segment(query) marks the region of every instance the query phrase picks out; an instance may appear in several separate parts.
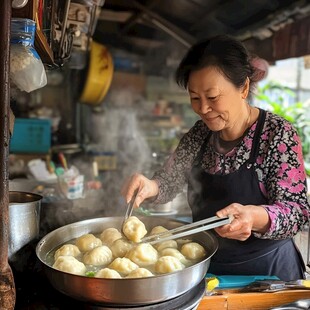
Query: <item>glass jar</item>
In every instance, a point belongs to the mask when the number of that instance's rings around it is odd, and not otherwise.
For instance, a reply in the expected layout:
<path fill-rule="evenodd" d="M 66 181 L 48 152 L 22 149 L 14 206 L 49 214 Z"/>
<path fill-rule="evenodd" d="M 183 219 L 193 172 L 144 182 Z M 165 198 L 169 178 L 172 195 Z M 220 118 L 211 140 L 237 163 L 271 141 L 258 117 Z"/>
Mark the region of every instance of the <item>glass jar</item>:
<path fill-rule="evenodd" d="M 34 47 L 34 44 L 36 25 L 33 20 L 24 18 L 11 18 L 11 36 L 10 45 L 11 49 L 10 62 L 10 74 L 11 82 L 18 88 L 23 91 L 30 92 L 46 85 L 47 81 L 45 69 L 43 64 L 37 52 Z"/>

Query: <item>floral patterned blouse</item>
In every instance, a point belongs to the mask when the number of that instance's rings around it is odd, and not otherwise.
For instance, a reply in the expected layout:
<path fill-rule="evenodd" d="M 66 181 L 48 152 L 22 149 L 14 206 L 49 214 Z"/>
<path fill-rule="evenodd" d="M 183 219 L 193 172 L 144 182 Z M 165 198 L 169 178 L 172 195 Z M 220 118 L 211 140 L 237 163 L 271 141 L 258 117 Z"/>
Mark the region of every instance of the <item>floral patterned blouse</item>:
<path fill-rule="evenodd" d="M 269 204 L 263 206 L 268 212 L 271 222 L 270 229 L 264 234 L 255 233 L 255 237 L 270 239 L 282 239 L 292 237 L 309 221 L 310 208 L 307 193 L 306 177 L 302 153 L 302 146 L 296 131 L 289 122 L 275 114 L 267 112 L 264 126 L 260 141 L 260 146 L 256 164 L 256 170 L 261 190 Z M 159 183 L 159 193 L 155 202 L 164 203 L 173 199 L 185 187 L 194 160 L 209 132 L 208 128 L 200 119 L 183 137 L 175 151 L 168 159 L 160 171 L 155 172 L 153 179 Z M 211 138 L 204 152 L 202 166 L 205 172 L 227 174 L 236 171 L 249 159 L 252 143 L 257 122 L 255 122 L 238 144 L 225 154 L 215 152 Z"/>

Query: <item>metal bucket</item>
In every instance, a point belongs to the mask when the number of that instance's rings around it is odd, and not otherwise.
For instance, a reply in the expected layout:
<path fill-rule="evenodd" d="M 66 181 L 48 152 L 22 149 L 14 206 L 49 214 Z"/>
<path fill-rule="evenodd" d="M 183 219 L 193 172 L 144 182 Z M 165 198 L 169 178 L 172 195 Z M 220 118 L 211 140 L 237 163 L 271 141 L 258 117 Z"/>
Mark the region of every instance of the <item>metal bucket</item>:
<path fill-rule="evenodd" d="M 8 255 L 9 261 L 14 261 L 18 259 L 19 255 L 19 251 L 32 241 L 39 238 L 40 218 L 40 212 L 42 196 L 33 193 L 16 191 L 9 191 L 9 242 Z"/>

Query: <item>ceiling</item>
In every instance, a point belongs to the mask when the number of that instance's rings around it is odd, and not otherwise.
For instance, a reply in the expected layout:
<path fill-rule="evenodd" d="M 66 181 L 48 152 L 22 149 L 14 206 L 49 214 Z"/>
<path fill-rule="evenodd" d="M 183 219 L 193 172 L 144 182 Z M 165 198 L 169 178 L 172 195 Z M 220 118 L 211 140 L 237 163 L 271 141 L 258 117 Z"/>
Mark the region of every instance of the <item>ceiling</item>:
<path fill-rule="evenodd" d="M 249 42 L 253 49 L 265 49 L 265 58 L 272 61 L 271 41 L 275 33 L 289 25 L 297 23 L 304 25 L 304 20 L 309 26 L 310 14 L 310 5 L 309 0 L 178 0 L 105 0 L 99 15 L 93 38 L 103 44 L 121 53 L 129 54 L 147 63 L 147 70 L 156 71 L 165 67 L 174 67 L 189 46 L 199 40 L 218 34 L 230 34 L 245 42 Z M 308 48 L 310 54 L 310 38 L 305 38 L 309 44 Z M 264 42 L 269 42 L 269 44 L 260 44 Z"/>

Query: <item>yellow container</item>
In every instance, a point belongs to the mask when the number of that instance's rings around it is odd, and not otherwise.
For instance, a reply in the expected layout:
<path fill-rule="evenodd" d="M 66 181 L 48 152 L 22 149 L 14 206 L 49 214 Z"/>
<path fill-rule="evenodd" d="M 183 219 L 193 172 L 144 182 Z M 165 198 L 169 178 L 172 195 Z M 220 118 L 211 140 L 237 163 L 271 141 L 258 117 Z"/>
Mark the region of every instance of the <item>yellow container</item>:
<path fill-rule="evenodd" d="M 87 77 L 80 100 L 83 103 L 87 104 L 96 105 L 100 104 L 107 93 L 112 81 L 113 73 L 114 69 L 112 57 L 111 55 L 105 46 L 94 41 L 93 40 L 91 44 L 90 57 L 90 61 L 88 70 Z"/>

